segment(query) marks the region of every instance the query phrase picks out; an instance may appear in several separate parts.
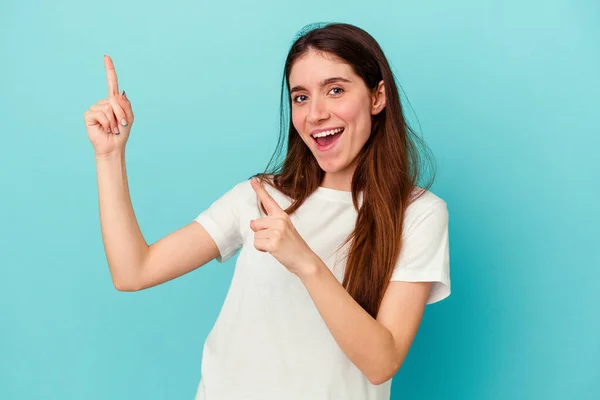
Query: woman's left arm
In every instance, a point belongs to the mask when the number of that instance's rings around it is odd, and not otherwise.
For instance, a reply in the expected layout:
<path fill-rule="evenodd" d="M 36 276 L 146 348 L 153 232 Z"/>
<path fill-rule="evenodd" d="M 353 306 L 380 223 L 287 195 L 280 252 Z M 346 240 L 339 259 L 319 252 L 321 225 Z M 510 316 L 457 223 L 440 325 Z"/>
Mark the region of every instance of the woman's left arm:
<path fill-rule="evenodd" d="M 384 295 L 376 319 L 372 318 L 352 297 L 339 282 L 326 265 L 301 237 L 291 222 L 289 217 L 259 182 L 252 180 L 251 184 L 265 207 L 268 216 L 250 221 L 250 227 L 255 233 L 254 245 L 259 251 L 268 252 L 290 271 L 299 277 L 307 289 L 318 310 L 339 346 L 356 367 L 360 369 L 372 384 L 378 385 L 387 381 L 393 377 L 402 364 L 416 334 L 422 318 L 431 283 L 427 282 L 415 282 L 391 281 Z"/>
<path fill-rule="evenodd" d="M 403 363 L 420 325 L 430 288 L 432 282 L 409 282 L 391 281 L 385 293 L 376 319 L 366 312 L 345 289 L 320 258 L 315 257 L 307 268 L 303 268 L 303 272 L 297 274 L 308 291 L 319 312 L 341 349 L 357 368 L 361 370 L 372 384 L 377 385 L 384 383 L 393 377 Z"/>

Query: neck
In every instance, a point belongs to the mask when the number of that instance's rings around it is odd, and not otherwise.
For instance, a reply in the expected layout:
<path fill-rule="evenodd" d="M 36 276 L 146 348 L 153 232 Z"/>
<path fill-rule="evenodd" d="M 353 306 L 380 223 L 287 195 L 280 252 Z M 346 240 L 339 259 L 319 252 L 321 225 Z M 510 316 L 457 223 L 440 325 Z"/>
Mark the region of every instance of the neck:
<path fill-rule="evenodd" d="M 320 185 L 322 187 L 337 190 L 349 192 L 351 191 L 351 184 L 355 168 L 356 167 L 352 166 L 344 170 L 335 172 L 325 172 L 325 175 Z"/>

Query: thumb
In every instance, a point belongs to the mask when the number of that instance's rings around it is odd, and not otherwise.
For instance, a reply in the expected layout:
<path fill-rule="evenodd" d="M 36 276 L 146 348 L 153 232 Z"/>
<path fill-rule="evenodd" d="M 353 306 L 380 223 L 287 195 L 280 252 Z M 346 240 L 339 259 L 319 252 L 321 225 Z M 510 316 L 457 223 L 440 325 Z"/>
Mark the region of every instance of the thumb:
<path fill-rule="evenodd" d="M 128 124 L 129 124 L 133 123 L 134 119 L 134 117 L 130 101 L 129 100 L 126 95 L 124 90 L 117 96 L 118 100 L 126 115 Z"/>

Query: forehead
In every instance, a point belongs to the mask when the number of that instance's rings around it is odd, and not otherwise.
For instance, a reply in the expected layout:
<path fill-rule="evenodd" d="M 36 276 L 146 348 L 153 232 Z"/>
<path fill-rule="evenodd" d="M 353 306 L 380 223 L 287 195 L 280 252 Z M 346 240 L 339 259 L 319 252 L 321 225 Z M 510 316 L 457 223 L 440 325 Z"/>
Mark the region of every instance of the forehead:
<path fill-rule="evenodd" d="M 318 52 L 311 49 L 294 63 L 290 72 L 289 82 L 290 88 L 297 85 L 308 86 L 317 86 L 325 79 L 335 76 L 343 77 L 356 82 L 357 77 L 354 73 L 350 65 L 341 60 L 329 53 Z"/>

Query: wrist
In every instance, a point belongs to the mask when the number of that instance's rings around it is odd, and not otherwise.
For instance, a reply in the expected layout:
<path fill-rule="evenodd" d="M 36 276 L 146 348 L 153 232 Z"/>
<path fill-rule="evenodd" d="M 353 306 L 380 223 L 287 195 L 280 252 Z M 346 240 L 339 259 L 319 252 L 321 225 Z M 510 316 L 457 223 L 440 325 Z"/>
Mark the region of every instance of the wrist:
<path fill-rule="evenodd" d="M 120 161 L 124 160 L 124 151 L 113 151 L 113 152 L 106 154 L 95 154 L 94 157 L 97 163 L 102 162 L 109 162 Z"/>
<path fill-rule="evenodd" d="M 313 278 L 321 272 L 323 268 L 327 268 L 326 264 L 314 253 L 311 257 L 309 257 L 302 267 L 298 269 L 299 271 L 296 275 L 302 280 Z"/>

